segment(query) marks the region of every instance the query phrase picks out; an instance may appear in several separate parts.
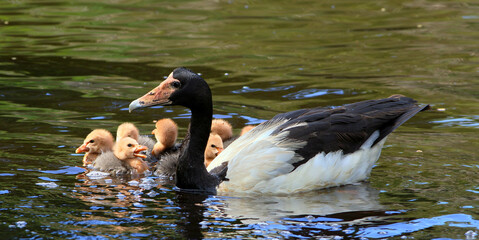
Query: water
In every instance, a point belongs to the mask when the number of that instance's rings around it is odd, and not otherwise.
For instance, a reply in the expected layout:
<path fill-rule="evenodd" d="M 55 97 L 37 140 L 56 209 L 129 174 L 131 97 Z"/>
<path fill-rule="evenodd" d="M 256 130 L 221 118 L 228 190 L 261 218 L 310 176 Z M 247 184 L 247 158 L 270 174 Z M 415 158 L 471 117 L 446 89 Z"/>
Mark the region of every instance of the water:
<path fill-rule="evenodd" d="M 0 229 L 3 238 L 178 238 L 301 238 L 358 239 L 365 238 L 428 239 L 435 238 L 476 239 L 479 228 L 478 138 L 479 126 L 478 46 L 479 6 L 476 1 L 290 1 L 154 1 L 150 0 L 90 1 L 44 1 L 4 0 L 0 6 Z M 182 107 L 161 107 L 128 113 L 127 104 L 155 86 L 177 66 L 186 66 L 201 74 L 209 83 L 213 92 L 215 117 L 224 118 L 231 122 L 237 132 L 246 124 L 256 124 L 279 113 L 306 107 L 333 106 L 400 93 L 432 105 L 433 110 L 419 114 L 398 129 L 389 137 L 381 157 L 367 182 L 347 186 L 288 196 L 208 196 L 180 192 L 156 178 L 126 179 L 86 176 L 80 166 L 82 156 L 73 152 L 93 128 L 104 128 L 114 131 L 121 122 L 132 121 L 146 134 L 153 129 L 153 119 L 172 117 L 180 126 L 180 137 L 185 135 L 190 112 Z"/>

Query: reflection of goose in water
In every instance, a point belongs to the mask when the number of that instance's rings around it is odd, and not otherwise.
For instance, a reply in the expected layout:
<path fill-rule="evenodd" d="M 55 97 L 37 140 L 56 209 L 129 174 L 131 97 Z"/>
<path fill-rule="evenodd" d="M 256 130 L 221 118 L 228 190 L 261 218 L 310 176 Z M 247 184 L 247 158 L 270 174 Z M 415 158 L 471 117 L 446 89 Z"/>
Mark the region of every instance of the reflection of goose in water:
<path fill-rule="evenodd" d="M 75 185 L 72 197 L 79 199 L 87 203 L 98 204 L 103 206 L 118 207 L 130 207 L 141 201 L 141 197 L 148 198 L 150 202 L 158 202 L 153 198 L 159 194 L 164 194 L 170 190 L 164 188 L 155 181 L 155 179 L 147 177 L 140 177 L 133 175 L 109 176 L 111 175 L 97 175 L 103 172 L 92 171 L 79 174 L 75 177 L 79 180 Z M 89 175 L 93 172 L 93 176 Z"/>
<path fill-rule="evenodd" d="M 240 197 L 228 197 L 222 198 L 224 206 L 219 207 L 218 211 L 225 217 L 241 219 L 243 223 L 253 223 L 258 221 L 275 220 L 302 215 L 323 216 L 350 212 L 369 211 L 374 211 L 383 209 L 378 200 L 379 191 L 373 188 L 367 183 L 351 185 L 298 194 L 277 196 L 271 195 L 260 195 Z"/>

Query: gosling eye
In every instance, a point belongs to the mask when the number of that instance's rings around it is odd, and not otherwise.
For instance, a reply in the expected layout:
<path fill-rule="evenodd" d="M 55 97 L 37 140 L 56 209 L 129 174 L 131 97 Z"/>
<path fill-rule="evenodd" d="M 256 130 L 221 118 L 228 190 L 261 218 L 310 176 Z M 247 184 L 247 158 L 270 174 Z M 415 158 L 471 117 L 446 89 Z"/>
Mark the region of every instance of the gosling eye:
<path fill-rule="evenodd" d="M 130 147 L 134 146 L 130 143 L 126 146 Z"/>
<path fill-rule="evenodd" d="M 93 139 L 88 142 L 90 143 L 94 143 L 95 141 Z"/>
<path fill-rule="evenodd" d="M 178 81 L 174 81 L 171 83 L 171 87 L 172 86 L 175 88 L 180 88 L 181 87 L 181 83 Z"/>
<path fill-rule="evenodd" d="M 211 145 L 212 148 L 216 148 L 216 145 L 214 144 Z"/>

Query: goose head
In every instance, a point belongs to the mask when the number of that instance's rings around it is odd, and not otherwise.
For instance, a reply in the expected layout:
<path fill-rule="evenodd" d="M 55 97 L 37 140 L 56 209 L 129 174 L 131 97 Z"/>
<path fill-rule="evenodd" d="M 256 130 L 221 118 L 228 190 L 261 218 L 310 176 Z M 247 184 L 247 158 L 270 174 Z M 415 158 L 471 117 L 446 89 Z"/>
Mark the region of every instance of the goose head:
<path fill-rule="evenodd" d="M 182 68 L 177 68 L 158 86 L 139 98 L 130 103 L 129 108 L 130 112 L 138 108 L 160 105 L 166 106 L 169 105 L 180 105 L 189 108 L 193 111 L 202 109 L 205 104 L 212 104 L 211 96 L 211 92 L 207 84 L 200 76 L 189 70 L 181 67 Z"/>

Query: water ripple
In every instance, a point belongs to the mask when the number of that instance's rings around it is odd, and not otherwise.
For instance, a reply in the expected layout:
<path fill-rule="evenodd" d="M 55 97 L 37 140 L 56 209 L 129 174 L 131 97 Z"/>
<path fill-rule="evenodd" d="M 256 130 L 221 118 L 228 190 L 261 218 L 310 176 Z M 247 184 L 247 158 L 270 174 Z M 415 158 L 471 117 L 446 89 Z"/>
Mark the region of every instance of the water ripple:
<path fill-rule="evenodd" d="M 238 90 L 234 90 L 230 92 L 237 94 L 245 93 L 260 92 L 268 92 L 283 91 L 288 90 L 294 88 L 294 86 L 281 86 L 277 87 L 261 88 L 251 88 L 247 86 L 243 86 L 243 88 Z"/>
<path fill-rule="evenodd" d="M 432 121 L 432 123 L 436 123 L 446 127 L 462 127 L 479 128 L 479 115 L 470 115 L 472 116 L 453 117 L 449 117 L 445 119 Z"/>
<path fill-rule="evenodd" d="M 325 95 L 343 95 L 345 94 L 344 90 L 340 89 L 304 89 L 306 90 L 301 90 L 297 92 L 284 95 L 283 97 L 286 98 L 293 100 L 303 99 L 312 98 Z"/>
<path fill-rule="evenodd" d="M 382 238 L 398 236 L 408 233 L 419 231 L 436 226 L 443 226 L 445 225 L 463 228 L 472 228 L 479 229 L 479 221 L 474 219 L 470 215 L 464 214 L 451 214 L 429 218 L 423 218 L 417 219 L 410 221 L 391 224 L 374 227 L 370 227 L 360 231 L 360 236 L 371 238 Z"/>

